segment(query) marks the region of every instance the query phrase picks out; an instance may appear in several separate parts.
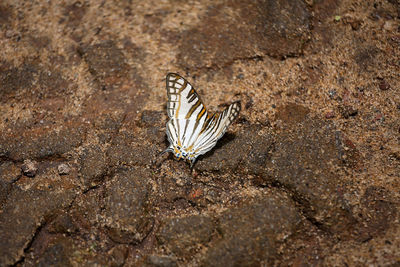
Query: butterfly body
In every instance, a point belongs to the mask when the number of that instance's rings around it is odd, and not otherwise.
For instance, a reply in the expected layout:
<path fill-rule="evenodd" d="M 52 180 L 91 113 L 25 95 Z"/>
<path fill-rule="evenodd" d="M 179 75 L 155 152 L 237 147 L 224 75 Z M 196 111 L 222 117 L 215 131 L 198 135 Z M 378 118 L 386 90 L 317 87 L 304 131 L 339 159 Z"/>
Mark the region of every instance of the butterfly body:
<path fill-rule="evenodd" d="M 204 154 L 213 148 L 218 140 L 222 137 L 228 127 L 237 116 L 240 110 L 240 103 L 236 102 L 232 104 L 222 112 L 210 116 L 195 90 L 184 78 L 177 74 L 169 73 L 166 78 L 168 99 L 167 108 L 168 115 L 170 119 L 166 126 L 168 139 L 171 145 L 162 153 L 171 152 L 179 159 L 184 159 L 190 161 L 192 167 L 198 156 Z"/>

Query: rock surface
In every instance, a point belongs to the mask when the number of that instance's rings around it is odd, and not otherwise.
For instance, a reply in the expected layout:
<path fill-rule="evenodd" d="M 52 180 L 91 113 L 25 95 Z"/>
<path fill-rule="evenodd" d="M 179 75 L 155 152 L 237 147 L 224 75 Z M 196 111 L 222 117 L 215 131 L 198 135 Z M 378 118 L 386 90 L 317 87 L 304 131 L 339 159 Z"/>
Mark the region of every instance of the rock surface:
<path fill-rule="evenodd" d="M 276 266 L 284 265 L 297 266 L 398 266 L 400 257 L 400 175 L 400 103 L 399 58 L 400 52 L 399 21 L 400 7 L 398 1 L 325 0 L 315 1 L 274 0 L 162 1 L 77 1 L 68 3 L 53 1 L 18 1 L 4 0 L 0 5 L 0 266 Z M 193 169 L 170 154 L 158 155 L 169 146 L 164 127 L 167 123 L 165 77 L 168 72 L 180 73 L 193 85 L 210 114 L 222 110 L 225 105 L 240 100 L 242 108 L 238 118 L 211 151 L 199 157 Z"/>

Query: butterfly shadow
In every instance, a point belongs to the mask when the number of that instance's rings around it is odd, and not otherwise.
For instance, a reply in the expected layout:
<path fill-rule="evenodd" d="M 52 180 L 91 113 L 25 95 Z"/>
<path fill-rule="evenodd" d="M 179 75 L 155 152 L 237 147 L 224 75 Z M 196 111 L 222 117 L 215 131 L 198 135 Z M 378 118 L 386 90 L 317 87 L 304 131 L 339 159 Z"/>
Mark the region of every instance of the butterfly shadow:
<path fill-rule="evenodd" d="M 197 160 L 199 161 L 203 159 L 206 159 L 213 156 L 214 154 L 214 153 L 218 152 L 221 148 L 230 143 L 236 138 L 236 134 L 230 133 L 225 133 L 222 138 L 218 140 L 216 145 L 211 150 L 204 154 L 199 156 Z"/>

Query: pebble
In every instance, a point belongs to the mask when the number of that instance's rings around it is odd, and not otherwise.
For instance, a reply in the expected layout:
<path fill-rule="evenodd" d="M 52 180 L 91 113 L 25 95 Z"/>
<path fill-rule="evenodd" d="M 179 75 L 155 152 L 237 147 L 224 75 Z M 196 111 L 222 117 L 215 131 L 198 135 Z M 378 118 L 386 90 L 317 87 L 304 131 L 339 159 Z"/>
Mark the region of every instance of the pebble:
<path fill-rule="evenodd" d="M 70 170 L 70 169 L 69 165 L 68 165 L 64 163 L 63 163 L 59 165 L 58 166 L 58 171 L 59 175 L 65 175 L 69 174 Z"/>
<path fill-rule="evenodd" d="M 328 93 L 328 94 L 331 99 L 335 97 L 337 93 L 336 90 L 332 89 L 333 90 L 329 90 Z"/>
<path fill-rule="evenodd" d="M 390 89 L 390 85 L 384 80 L 381 80 L 379 83 L 379 88 L 382 90 L 386 90 Z"/>
<path fill-rule="evenodd" d="M 335 117 L 335 112 L 334 111 L 330 111 L 325 114 L 325 118 L 330 119 Z"/>
<path fill-rule="evenodd" d="M 358 110 L 350 106 L 343 106 L 345 107 L 341 107 L 341 116 L 342 114 L 343 118 L 348 119 L 348 118 L 356 116 L 358 114 Z"/>
<path fill-rule="evenodd" d="M 23 165 L 21 167 L 23 174 L 29 177 L 34 177 L 37 173 L 38 168 L 37 166 L 37 162 L 29 159 L 25 160 L 24 159 Z"/>

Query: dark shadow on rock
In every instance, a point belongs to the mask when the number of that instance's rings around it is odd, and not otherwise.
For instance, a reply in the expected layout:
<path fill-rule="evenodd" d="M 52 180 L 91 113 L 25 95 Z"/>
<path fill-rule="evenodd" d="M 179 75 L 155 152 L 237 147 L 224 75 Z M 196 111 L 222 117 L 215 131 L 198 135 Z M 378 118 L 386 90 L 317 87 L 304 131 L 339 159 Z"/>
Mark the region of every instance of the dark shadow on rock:
<path fill-rule="evenodd" d="M 232 133 L 225 133 L 223 137 L 216 143 L 215 147 L 211 149 L 211 150 L 204 154 L 199 156 L 197 160 L 198 161 L 199 161 L 212 157 L 216 151 L 222 148 L 230 143 L 235 139 L 236 135 Z"/>
<path fill-rule="evenodd" d="M 182 33 L 182 43 L 179 48 L 178 62 L 186 69 L 195 69 L 214 66 L 223 67 L 238 59 L 256 59 L 260 57 L 259 50 L 262 54 L 281 58 L 299 55 L 309 38 L 311 25 L 311 14 L 306 5 L 303 1 L 278 1 L 274 0 L 262 1 L 238 1 L 232 0 L 222 4 L 211 5 L 199 25 Z"/>

